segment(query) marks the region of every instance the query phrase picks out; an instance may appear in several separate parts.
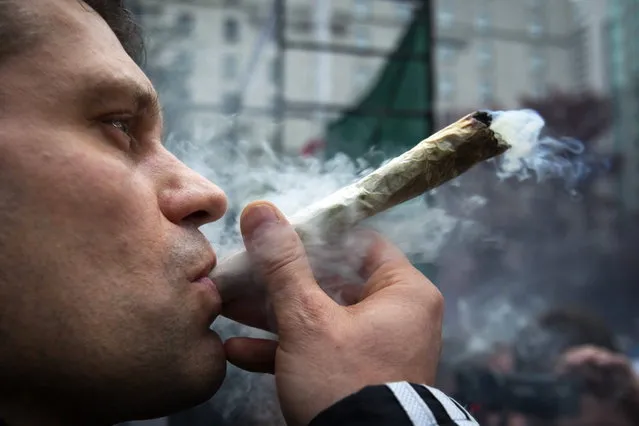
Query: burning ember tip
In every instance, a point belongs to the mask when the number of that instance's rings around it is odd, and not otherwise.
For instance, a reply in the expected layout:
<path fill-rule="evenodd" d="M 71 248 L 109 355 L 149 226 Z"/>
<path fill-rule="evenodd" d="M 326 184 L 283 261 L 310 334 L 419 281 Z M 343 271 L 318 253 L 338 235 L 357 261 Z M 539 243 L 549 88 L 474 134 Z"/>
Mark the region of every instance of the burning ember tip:
<path fill-rule="evenodd" d="M 475 113 L 474 113 L 472 117 L 477 120 L 489 127 L 492 123 L 493 119 L 493 117 L 491 113 L 487 111 L 479 111 Z"/>

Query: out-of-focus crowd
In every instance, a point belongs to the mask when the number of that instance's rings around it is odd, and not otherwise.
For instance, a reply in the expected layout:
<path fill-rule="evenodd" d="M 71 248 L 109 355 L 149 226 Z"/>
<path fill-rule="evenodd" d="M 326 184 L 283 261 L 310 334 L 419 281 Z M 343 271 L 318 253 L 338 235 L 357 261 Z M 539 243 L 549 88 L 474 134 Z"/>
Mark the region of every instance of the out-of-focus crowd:
<path fill-rule="evenodd" d="M 601 319 L 588 312 L 562 310 L 547 311 L 527 327 L 511 342 L 496 345 L 488 352 L 460 363 L 447 363 L 446 351 L 459 352 L 459 346 L 452 342 L 445 346 L 439 381 L 442 388 L 468 406 L 483 426 L 628 426 L 639 425 L 639 377 L 633 366 L 632 359 L 617 338 Z"/>

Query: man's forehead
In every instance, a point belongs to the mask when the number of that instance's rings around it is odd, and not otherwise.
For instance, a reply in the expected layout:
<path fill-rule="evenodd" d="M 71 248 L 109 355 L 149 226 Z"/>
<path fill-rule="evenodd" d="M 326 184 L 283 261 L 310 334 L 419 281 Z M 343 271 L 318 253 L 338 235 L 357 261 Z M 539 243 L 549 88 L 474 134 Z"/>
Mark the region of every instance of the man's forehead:
<path fill-rule="evenodd" d="M 101 16 L 86 3 L 80 0 L 34 0 L 36 1 L 25 2 L 23 7 L 28 14 L 36 19 L 38 30 L 42 35 L 40 44 L 49 48 L 54 46 L 59 48 L 57 54 L 63 54 L 70 51 L 91 49 L 96 56 L 102 53 L 114 54 L 117 49 L 124 55 L 128 57 L 113 30 Z"/>
<path fill-rule="evenodd" d="M 33 58 L 44 61 L 42 65 L 47 66 L 46 59 L 50 60 L 50 68 L 59 67 L 80 86 L 102 90 L 109 88 L 149 95 L 153 95 L 154 90 L 147 77 L 126 52 L 112 30 L 104 20 L 85 3 L 79 0 L 46 0 L 45 3 L 51 4 L 52 15 L 46 18 L 49 31 L 41 46 L 45 58 Z M 38 10 L 39 15 L 45 10 Z"/>
<path fill-rule="evenodd" d="M 159 109 L 155 90 L 145 74 L 125 51 L 115 34 L 104 20 L 84 3 L 77 0 L 35 0 L 27 3 L 30 10 L 34 5 L 41 5 L 41 9 L 30 11 L 41 25 L 39 29 L 44 35 L 33 49 L 26 51 L 14 58 L 6 69 L 3 77 L 11 79 L 14 83 L 8 87 L 30 87 L 29 91 L 41 97 L 53 98 L 70 96 L 78 101 L 96 103 L 102 98 L 126 97 L 136 103 L 141 108 Z"/>
<path fill-rule="evenodd" d="M 28 1 L 12 0 L 17 2 L 22 10 L 32 16 L 38 16 L 38 23 L 46 25 L 57 25 L 61 23 L 73 24 L 79 20 L 96 19 L 101 20 L 100 16 L 83 0 L 32 0 Z"/>

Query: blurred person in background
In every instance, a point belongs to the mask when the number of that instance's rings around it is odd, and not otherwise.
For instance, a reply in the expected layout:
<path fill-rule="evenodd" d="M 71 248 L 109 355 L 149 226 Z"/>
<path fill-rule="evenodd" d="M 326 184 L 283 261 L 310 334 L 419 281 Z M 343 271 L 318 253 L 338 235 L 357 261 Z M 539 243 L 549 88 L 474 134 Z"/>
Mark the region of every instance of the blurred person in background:
<path fill-rule="evenodd" d="M 461 402 L 468 405 L 469 409 L 484 426 L 629 426 L 639 424 L 639 378 L 633 370 L 631 361 L 622 354 L 616 337 L 599 318 L 585 311 L 558 309 L 543 314 L 526 327 L 511 344 L 497 343 L 489 352 L 470 355 L 456 365 L 447 367 L 448 377 L 454 376 L 453 384 L 446 389 Z"/>
<path fill-rule="evenodd" d="M 224 216 L 227 200 L 220 189 L 185 166 L 162 146 L 162 116 L 155 89 L 135 61 L 143 45 L 121 0 L 0 0 L 0 416 L 9 426 L 106 425 L 129 420 L 158 417 L 204 402 L 215 393 L 224 378 L 227 360 L 246 370 L 274 373 L 282 412 L 290 425 L 476 425 L 464 409 L 433 387 L 440 349 L 443 302 L 440 293 L 393 245 L 375 236 L 361 272 L 367 283 L 357 304 L 339 307 L 317 286 L 298 236 L 276 207 L 260 201 L 245 208 L 240 226 L 247 249 L 264 281 L 274 309 L 280 341 L 235 338 L 223 343 L 209 327 L 219 313 L 264 329 L 267 319 L 259 317 L 264 301 L 241 301 L 231 306 L 224 306 L 213 283 L 206 277 L 215 265 L 215 254 L 199 228 Z"/>
<path fill-rule="evenodd" d="M 568 426 L 631 426 L 639 424 L 639 378 L 633 370 L 630 360 L 623 355 L 614 334 L 601 319 L 585 311 L 557 309 L 543 315 L 520 335 L 514 346 L 514 367 L 517 372 L 532 374 L 554 374 L 573 377 L 579 381 L 581 390 L 579 412 L 577 416 L 562 418 L 552 421 L 529 417 L 527 422 L 529 426 L 545 425 Z"/>

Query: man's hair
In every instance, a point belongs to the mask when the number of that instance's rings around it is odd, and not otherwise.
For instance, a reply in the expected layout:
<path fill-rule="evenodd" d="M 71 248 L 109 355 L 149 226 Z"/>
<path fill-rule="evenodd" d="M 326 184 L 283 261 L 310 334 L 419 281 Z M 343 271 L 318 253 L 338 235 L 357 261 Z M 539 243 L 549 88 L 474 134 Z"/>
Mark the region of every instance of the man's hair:
<path fill-rule="evenodd" d="M 538 318 L 536 322 L 522 332 L 515 343 L 515 359 L 516 367 L 519 371 L 540 372 L 547 372 L 553 369 L 555 363 L 560 355 L 572 348 L 583 346 L 594 346 L 614 352 L 620 352 L 619 345 L 615 336 L 602 319 L 591 313 L 579 310 L 565 309 L 556 309 L 548 312 Z"/>
<path fill-rule="evenodd" d="M 4 63 L 8 58 L 35 45 L 45 35 L 38 32 L 38 24 L 25 7 L 23 0 L 0 0 L 0 64 Z M 130 57 L 138 63 L 142 63 L 144 51 L 142 39 L 140 31 L 131 14 L 124 4 L 124 0 L 76 0 L 93 8 L 106 22 L 115 34 Z"/>

